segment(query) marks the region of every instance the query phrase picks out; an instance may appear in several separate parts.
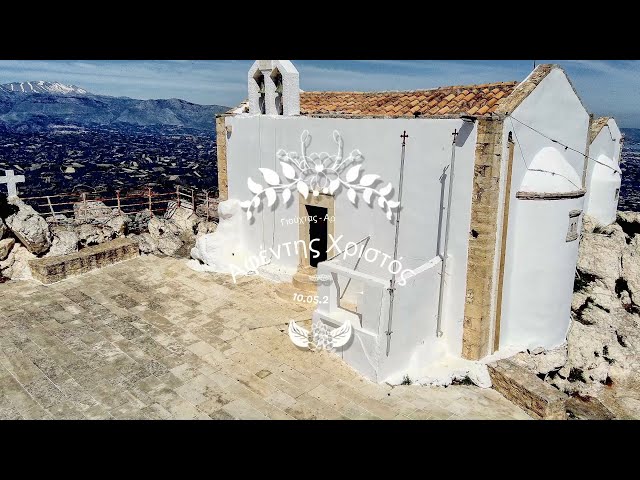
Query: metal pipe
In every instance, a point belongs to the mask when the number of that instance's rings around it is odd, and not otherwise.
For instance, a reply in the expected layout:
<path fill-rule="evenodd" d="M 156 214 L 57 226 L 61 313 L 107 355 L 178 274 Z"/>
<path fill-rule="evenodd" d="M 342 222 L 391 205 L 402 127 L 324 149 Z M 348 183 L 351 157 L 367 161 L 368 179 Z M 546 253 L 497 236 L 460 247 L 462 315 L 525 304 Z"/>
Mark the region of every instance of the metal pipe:
<path fill-rule="evenodd" d="M 456 141 L 458 133 L 456 129 L 453 134 L 454 138 L 452 144 L 452 150 L 450 168 L 450 173 L 447 206 L 447 210 L 445 226 L 445 231 L 444 248 L 442 254 L 438 252 L 442 260 L 441 271 L 438 306 L 437 319 L 437 327 L 436 331 L 437 337 L 441 337 L 443 335 L 442 326 L 442 317 L 446 269 L 448 256 L 449 231 L 450 225 L 450 215 L 452 199 L 452 195 L 455 165 L 455 157 Z"/>
<path fill-rule="evenodd" d="M 402 140 L 402 144 L 400 170 L 400 174 L 398 190 L 398 201 L 400 205 L 396 215 L 394 247 L 394 251 L 393 255 L 394 261 L 397 261 L 399 237 L 400 217 L 402 205 L 403 180 L 404 172 L 405 152 L 407 135 L 405 130 L 401 136 Z M 388 290 L 390 297 L 388 319 L 386 334 L 387 338 L 386 355 L 388 358 L 390 351 L 390 342 L 392 331 L 393 311 L 396 276 L 393 275 L 390 281 L 390 283 Z"/>

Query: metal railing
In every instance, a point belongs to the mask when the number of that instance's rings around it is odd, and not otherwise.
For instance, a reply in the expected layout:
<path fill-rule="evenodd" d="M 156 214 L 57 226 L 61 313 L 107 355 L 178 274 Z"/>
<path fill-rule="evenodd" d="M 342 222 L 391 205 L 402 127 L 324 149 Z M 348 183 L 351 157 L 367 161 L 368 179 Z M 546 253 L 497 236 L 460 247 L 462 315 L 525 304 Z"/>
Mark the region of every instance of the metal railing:
<path fill-rule="evenodd" d="M 172 202 L 178 207 L 188 208 L 197 213 L 197 205 L 204 205 L 202 214 L 208 222 L 212 216 L 210 212 L 212 200 L 217 199 L 217 190 L 200 190 L 195 188 L 176 186 L 176 191 L 154 191 L 152 187 L 145 186 L 131 190 L 125 194 L 122 190 L 117 190 L 110 196 L 102 196 L 93 192 L 75 192 L 41 196 L 21 197 L 23 201 L 31 206 L 51 223 L 57 224 L 63 221 L 62 215 L 72 214 L 81 218 L 89 216 L 96 202 L 100 202 L 121 215 L 133 215 L 147 211 L 152 215 L 165 214 Z M 93 219 L 99 222 L 99 218 Z"/>

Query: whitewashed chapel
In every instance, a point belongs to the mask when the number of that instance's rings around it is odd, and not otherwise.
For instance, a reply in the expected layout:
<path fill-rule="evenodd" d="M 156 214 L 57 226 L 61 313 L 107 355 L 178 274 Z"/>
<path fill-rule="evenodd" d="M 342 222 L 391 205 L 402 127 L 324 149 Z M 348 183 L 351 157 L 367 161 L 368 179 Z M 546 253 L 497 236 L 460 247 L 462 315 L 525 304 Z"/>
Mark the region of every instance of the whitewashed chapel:
<path fill-rule="evenodd" d="M 241 263 L 251 256 L 261 258 L 256 271 L 293 283 L 298 299 L 318 301 L 313 320 L 335 326 L 350 322 L 354 331 L 351 340 L 336 353 L 373 381 L 396 381 L 406 373 L 423 371 L 447 358 L 479 360 L 498 351 L 514 348 L 552 348 L 564 342 L 570 319 L 570 308 L 582 218 L 587 207 L 605 223 L 614 220 L 620 183 L 619 160 L 621 135 L 612 119 L 594 121 L 560 66 L 540 64 L 524 81 L 448 87 L 404 92 L 304 92 L 299 89 L 299 74 L 291 62 L 282 60 L 256 61 L 248 74 L 248 102 L 217 118 L 219 181 L 223 219 L 218 232 L 207 237 L 210 264 Z"/>

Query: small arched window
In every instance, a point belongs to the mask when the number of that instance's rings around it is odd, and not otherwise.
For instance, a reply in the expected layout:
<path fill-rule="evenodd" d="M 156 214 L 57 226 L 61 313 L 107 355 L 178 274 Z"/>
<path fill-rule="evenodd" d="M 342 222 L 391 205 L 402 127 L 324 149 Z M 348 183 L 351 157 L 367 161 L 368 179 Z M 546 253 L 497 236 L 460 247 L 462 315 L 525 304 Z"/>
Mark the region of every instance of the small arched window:
<path fill-rule="evenodd" d="M 266 109 L 265 86 L 265 81 L 264 76 L 259 70 L 254 77 L 254 79 L 258 86 L 259 101 L 258 99 L 259 109 L 261 114 L 266 114 Z"/>
<path fill-rule="evenodd" d="M 276 67 L 272 73 L 271 77 L 275 86 L 275 101 L 276 113 L 279 115 L 283 115 L 283 79 L 281 74 Z"/>

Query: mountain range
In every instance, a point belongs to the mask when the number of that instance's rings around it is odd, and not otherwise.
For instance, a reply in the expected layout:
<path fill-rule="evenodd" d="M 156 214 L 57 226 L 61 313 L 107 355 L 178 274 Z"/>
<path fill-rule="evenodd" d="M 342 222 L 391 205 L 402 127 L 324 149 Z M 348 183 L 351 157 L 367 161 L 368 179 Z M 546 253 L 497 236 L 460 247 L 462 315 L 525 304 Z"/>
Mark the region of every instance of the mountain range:
<path fill-rule="evenodd" d="M 103 126 L 121 127 L 125 129 L 129 126 L 168 126 L 210 131 L 215 132 L 215 114 L 227 111 L 229 107 L 214 105 L 200 105 L 177 99 L 144 100 L 93 94 L 82 88 L 57 82 L 31 81 L 9 83 L 0 85 L 0 123 L 16 131 L 40 131 L 54 125 Z"/>

